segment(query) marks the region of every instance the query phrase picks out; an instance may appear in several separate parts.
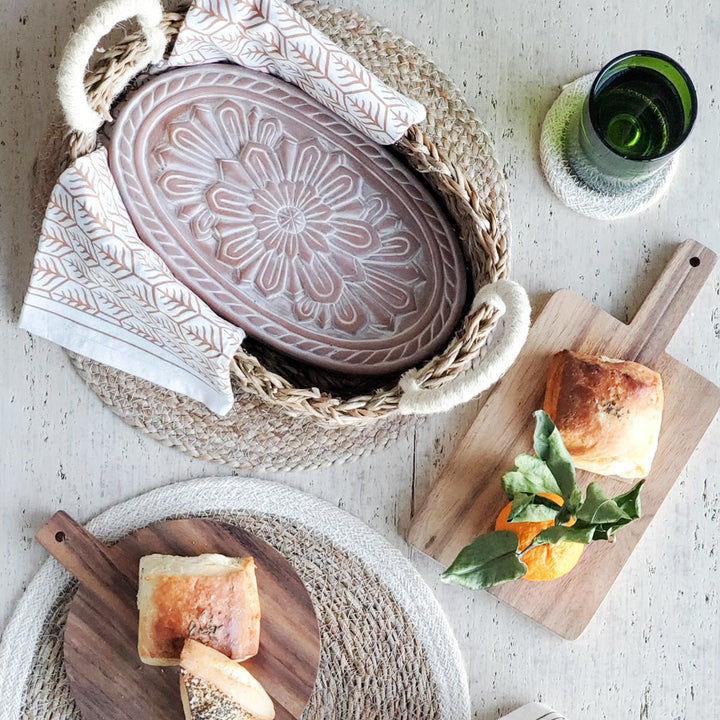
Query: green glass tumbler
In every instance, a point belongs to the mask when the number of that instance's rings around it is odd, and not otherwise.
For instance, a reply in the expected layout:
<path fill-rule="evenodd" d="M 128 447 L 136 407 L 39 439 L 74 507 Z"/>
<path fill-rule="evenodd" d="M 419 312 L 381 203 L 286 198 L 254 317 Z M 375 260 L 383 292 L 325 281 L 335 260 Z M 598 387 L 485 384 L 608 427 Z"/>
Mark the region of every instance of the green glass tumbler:
<path fill-rule="evenodd" d="M 569 125 L 566 143 L 568 161 L 574 173 L 590 188 L 608 194 L 617 194 L 636 186 L 664 168 L 689 135 L 697 115 L 697 95 L 691 79 L 679 64 L 667 56 L 653 51 L 641 50 L 626 53 L 614 59 L 604 66 L 596 77 L 584 102 Z"/>

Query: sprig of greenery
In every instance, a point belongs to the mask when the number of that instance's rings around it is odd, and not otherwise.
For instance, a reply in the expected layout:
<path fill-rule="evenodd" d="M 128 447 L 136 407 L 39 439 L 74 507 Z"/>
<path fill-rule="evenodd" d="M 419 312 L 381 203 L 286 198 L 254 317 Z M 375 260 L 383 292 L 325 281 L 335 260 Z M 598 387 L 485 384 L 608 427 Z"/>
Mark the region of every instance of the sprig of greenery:
<path fill-rule="evenodd" d="M 627 492 L 612 498 L 608 497 L 597 482 L 592 482 L 588 487 L 584 499 L 576 481 L 574 464 L 552 419 L 541 409 L 534 413 L 536 424 L 534 435 L 534 448 L 536 455 L 522 454 L 515 459 L 515 466 L 501 478 L 503 489 L 512 504 L 508 520 L 512 522 L 531 522 L 552 520 L 554 525 L 539 532 L 525 550 L 519 551 L 517 535 L 510 531 L 494 531 L 479 536 L 463 549 L 442 575 L 442 581 L 475 589 L 484 588 L 523 577 L 528 570 L 521 556 L 531 548 L 543 544 L 564 541 L 588 544 L 595 540 L 612 540 L 617 531 L 640 516 L 640 490 L 644 481 L 640 481 Z M 564 498 L 562 506 L 540 493 L 553 493 Z M 572 526 L 565 525 L 572 518 L 576 519 Z"/>
<path fill-rule="evenodd" d="M 525 576 L 528 567 L 519 559 L 517 534 L 507 530 L 493 532 L 476 537 L 471 543 L 461 550 L 454 562 L 442 576 L 444 581 L 462 585 L 471 589 L 479 589 Z"/>

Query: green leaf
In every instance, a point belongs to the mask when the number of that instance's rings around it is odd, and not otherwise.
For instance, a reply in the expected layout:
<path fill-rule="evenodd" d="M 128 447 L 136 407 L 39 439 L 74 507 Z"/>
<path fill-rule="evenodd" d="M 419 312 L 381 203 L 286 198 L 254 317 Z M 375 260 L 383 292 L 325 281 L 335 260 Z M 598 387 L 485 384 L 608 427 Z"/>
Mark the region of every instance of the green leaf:
<path fill-rule="evenodd" d="M 613 498 L 617 505 L 632 519 L 639 519 L 641 512 L 640 491 L 645 481 L 641 480 L 627 492 Z"/>
<path fill-rule="evenodd" d="M 562 494 L 553 475 L 545 462 L 537 457 L 527 454 L 522 454 L 515 458 L 515 467 L 502 477 L 503 489 L 510 500 L 518 493 L 538 494 L 544 492 Z"/>
<path fill-rule="evenodd" d="M 594 525 L 589 527 L 594 528 L 593 540 L 610 540 L 618 530 L 631 521 L 630 519 L 616 522 L 617 523 L 609 523 L 601 525 Z"/>
<path fill-rule="evenodd" d="M 594 538 L 595 527 L 579 528 L 574 526 L 570 527 L 562 525 L 557 525 L 541 531 L 533 540 L 530 547 L 541 544 L 549 543 L 554 544 L 561 541 L 576 542 L 585 544 L 589 544 Z"/>
<path fill-rule="evenodd" d="M 568 523 L 572 518 L 572 514 L 567 506 L 563 505 L 557 515 L 555 521 L 555 525 L 564 525 Z"/>
<path fill-rule="evenodd" d="M 591 506 L 584 507 L 586 512 L 581 510 L 576 526 L 581 527 L 595 527 L 594 540 L 608 540 L 621 528 L 640 517 L 640 491 L 645 481 L 641 480 L 628 491 L 613 498 L 610 502 L 615 504 L 620 512 L 613 513 L 608 510 L 613 506 L 607 503 L 607 496 L 596 488 L 591 490 L 588 486 L 588 497 L 595 497 L 595 504 L 600 505 L 594 518 L 589 517 Z M 606 518 L 598 520 L 598 513 L 606 513 Z M 605 497 L 605 503 L 601 502 Z M 614 513 L 617 517 L 613 518 Z"/>
<path fill-rule="evenodd" d="M 516 493 L 512 499 L 512 505 L 508 517 L 508 521 L 511 522 L 517 521 L 517 516 L 521 513 L 534 501 L 535 495 L 524 493 Z"/>
<path fill-rule="evenodd" d="M 615 501 L 607 496 L 598 483 L 592 482 L 588 487 L 586 493 L 586 499 L 578 509 L 576 514 L 577 520 L 589 525 L 591 524 L 596 525 L 615 523 L 622 520 L 630 520 L 629 516 Z"/>
<path fill-rule="evenodd" d="M 479 589 L 506 582 L 525 576 L 528 567 L 518 558 L 518 539 L 514 532 L 508 531 L 494 531 L 477 537 L 461 551 L 441 577 L 444 582 L 461 585 L 471 589 Z"/>
<path fill-rule="evenodd" d="M 553 500 L 540 496 L 520 494 L 514 497 L 511 510 L 508 516 L 508 522 L 523 522 L 554 521 L 562 507 Z"/>
<path fill-rule="evenodd" d="M 575 468 L 571 457 L 565 446 L 561 436 L 551 418 L 543 410 L 539 410 L 534 413 L 536 424 L 534 436 L 534 447 L 539 458 L 545 461 L 556 481 L 569 513 L 574 514 L 582 500 L 582 494 L 575 481 Z"/>
<path fill-rule="evenodd" d="M 536 426 L 534 432 L 534 449 L 537 457 L 546 462 L 549 455 L 549 445 L 548 438 L 556 428 L 552 420 L 547 413 L 542 410 L 534 411 L 534 415 L 536 422 Z"/>
<path fill-rule="evenodd" d="M 522 473 L 514 469 L 505 473 L 502 477 L 502 486 L 507 498 L 511 500 L 518 494 L 532 494 L 537 492 L 535 483 L 532 478 L 528 478 Z"/>

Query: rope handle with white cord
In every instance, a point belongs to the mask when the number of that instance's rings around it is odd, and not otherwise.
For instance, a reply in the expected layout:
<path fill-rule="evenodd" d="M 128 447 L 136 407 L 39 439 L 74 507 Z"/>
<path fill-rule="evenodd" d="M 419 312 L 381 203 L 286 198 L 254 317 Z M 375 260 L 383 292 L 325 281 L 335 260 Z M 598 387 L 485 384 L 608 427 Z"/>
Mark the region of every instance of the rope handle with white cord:
<path fill-rule="evenodd" d="M 163 8 L 160 0 L 108 0 L 93 11 L 71 37 L 67 45 L 58 69 L 58 94 L 68 126 L 77 132 L 91 134 L 98 130 L 103 123 L 110 119 L 107 109 L 102 114 L 90 106 L 85 90 L 84 79 L 88 64 L 100 40 L 118 24 L 132 18 L 136 17 L 147 41 L 147 52 L 141 55 L 136 66 L 128 68 L 124 77 L 118 79 L 117 86 L 122 87 L 143 68 L 151 64 L 157 64 L 162 60 L 167 43 L 165 34 L 162 28 Z"/>
<path fill-rule="evenodd" d="M 522 285 L 507 279 L 500 279 L 481 288 L 475 296 L 470 312 L 475 312 L 484 304 L 497 308 L 503 319 L 504 325 L 502 334 L 478 363 L 437 388 L 422 389 L 416 379 L 424 372 L 422 368 L 410 370 L 403 375 L 399 383 L 402 393 L 397 410 L 403 414 L 429 414 L 447 411 L 470 400 L 497 382 L 513 364 L 524 344 L 529 331 L 531 310 L 527 294 Z"/>

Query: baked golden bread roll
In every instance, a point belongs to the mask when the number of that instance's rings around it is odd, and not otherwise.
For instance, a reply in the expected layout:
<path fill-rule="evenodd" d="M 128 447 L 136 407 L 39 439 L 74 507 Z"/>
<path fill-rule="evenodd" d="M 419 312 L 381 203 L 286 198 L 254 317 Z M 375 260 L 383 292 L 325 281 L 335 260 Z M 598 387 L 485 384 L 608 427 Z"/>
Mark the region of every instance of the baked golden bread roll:
<path fill-rule="evenodd" d="M 613 475 L 631 480 L 648 476 L 657 447 L 662 418 L 664 397 L 661 377 L 658 373 L 639 363 L 596 356 L 583 355 L 567 350 L 556 353 L 551 362 L 543 408 L 554 421 L 577 468 L 603 475 Z"/>
<path fill-rule="evenodd" d="M 258 653 L 261 615 L 253 557 L 231 558 L 222 555 L 210 554 L 188 557 L 154 554 L 143 557 L 140 562 L 138 598 L 139 618 L 138 649 L 141 660 L 149 665 L 177 665 L 185 638 L 192 638 L 212 647 L 234 660 L 244 660 Z"/>
<path fill-rule="evenodd" d="M 217 651 L 192 640 L 187 640 L 183 648 L 180 659 L 180 690 L 186 720 L 273 720 L 275 716 L 274 704 L 258 680 L 246 669 Z"/>

